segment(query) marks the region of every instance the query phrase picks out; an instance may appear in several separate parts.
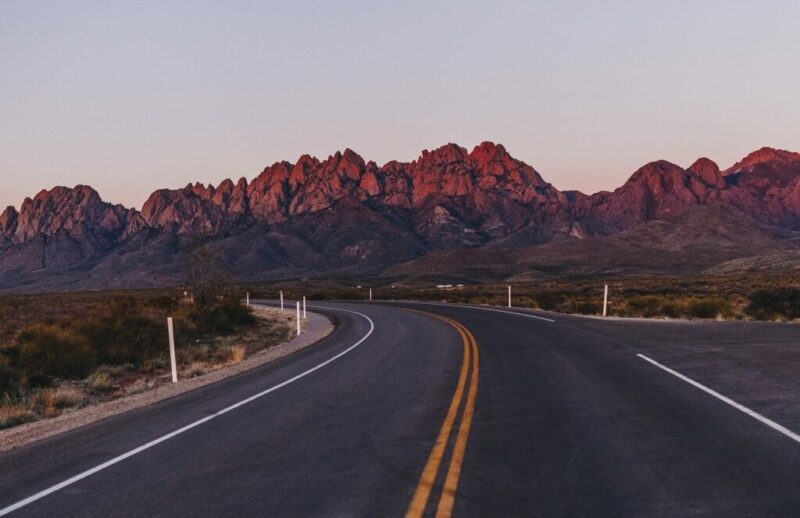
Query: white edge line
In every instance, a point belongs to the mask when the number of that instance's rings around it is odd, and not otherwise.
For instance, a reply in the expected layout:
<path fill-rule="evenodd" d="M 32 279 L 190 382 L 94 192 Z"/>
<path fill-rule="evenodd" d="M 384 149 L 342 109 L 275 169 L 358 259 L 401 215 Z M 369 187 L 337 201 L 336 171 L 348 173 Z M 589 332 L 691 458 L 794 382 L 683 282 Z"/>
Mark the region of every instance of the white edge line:
<path fill-rule="evenodd" d="M 384 302 L 396 302 L 410 304 L 415 304 L 432 305 L 446 307 L 458 307 L 485 311 L 489 311 L 513 315 L 536 319 L 552 323 L 556 322 L 555 320 L 531 314 L 498 309 L 478 306 L 465 304 L 449 303 L 421 302 L 423 301 L 399 301 L 387 300 Z"/>
<path fill-rule="evenodd" d="M 287 380 L 225 408 L 219 411 L 151 441 L 70 478 L 0 510 L 0 516 L 4 516 L 96 473 L 181 434 L 224 414 L 249 403 L 298 380 L 316 371 L 348 353 L 363 343 L 374 331 L 374 323 L 367 315 L 354 311 L 338 308 L 325 308 L 337 311 L 343 311 L 356 314 L 366 319 L 370 325 L 369 331 L 359 340 L 348 348 L 325 361 Z"/>
<path fill-rule="evenodd" d="M 699 389 L 711 395 L 764 424 L 795 441 L 800 443 L 800 435 L 762 415 L 713 390 L 670 368 L 642 354 L 637 353 L 638 357 L 665 371 Z"/>

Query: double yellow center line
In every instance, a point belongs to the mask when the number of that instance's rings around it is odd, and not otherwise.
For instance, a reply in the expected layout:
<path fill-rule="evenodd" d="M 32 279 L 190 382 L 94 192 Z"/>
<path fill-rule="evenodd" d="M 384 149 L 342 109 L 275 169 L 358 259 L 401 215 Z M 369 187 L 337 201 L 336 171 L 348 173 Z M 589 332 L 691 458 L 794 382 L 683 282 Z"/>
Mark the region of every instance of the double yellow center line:
<path fill-rule="evenodd" d="M 449 466 L 436 510 L 436 517 L 447 517 L 451 516 L 470 429 L 473 419 L 478 386 L 479 363 L 477 342 L 471 332 L 461 324 L 451 319 L 429 313 L 423 313 L 448 323 L 457 330 L 462 339 L 464 349 L 462 365 L 456 389 L 444 421 L 420 478 L 406 514 L 406 518 L 416 518 L 421 517 L 427 506 L 448 443 L 452 434 L 465 391 L 467 392 L 466 400 L 456 435 Z M 472 370 L 470 375 L 470 363 L 472 363 Z"/>

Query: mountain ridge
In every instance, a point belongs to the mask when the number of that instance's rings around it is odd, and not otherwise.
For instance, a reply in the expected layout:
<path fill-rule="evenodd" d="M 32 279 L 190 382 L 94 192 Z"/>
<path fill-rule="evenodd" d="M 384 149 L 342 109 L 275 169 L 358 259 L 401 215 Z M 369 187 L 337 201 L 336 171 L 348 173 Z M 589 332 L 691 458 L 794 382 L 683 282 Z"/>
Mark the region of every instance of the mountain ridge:
<path fill-rule="evenodd" d="M 234 269 L 237 279 L 346 272 L 375 274 L 438 250 L 521 249 L 589 238 L 608 238 L 652 221 L 672 221 L 697 206 L 733 212 L 761 227 L 800 232 L 800 154 L 766 147 L 753 151 L 724 172 L 709 158 L 700 158 L 686 169 L 661 159 L 644 165 L 617 189 L 588 195 L 575 191 L 559 191 L 529 165 L 512 157 L 501 143 L 484 142 L 470 150 L 452 143 L 422 153 L 412 162 L 389 161 L 381 167 L 347 148 L 322 160 L 305 154 L 293 164 L 282 160 L 266 167 L 252 181 L 227 179 L 217 186 L 194 183 L 178 189 L 156 189 L 139 210 L 106 203 L 91 186 L 56 187 L 25 199 L 19 210 L 10 206 L 0 214 L 0 289 L 59 287 L 67 277 L 74 287 L 111 286 L 127 280 L 113 273 L 115 263 L 126 272 L 125 261 L 140 261 L 139 272 L 147 271 L 149 261 L 155 272 L 174 262 L 182 247 L 199 236 L 248 257 L 248 264 Z M 180 275 L 176 268 L 154 275 L 153 282 L 177 282 Z"/>

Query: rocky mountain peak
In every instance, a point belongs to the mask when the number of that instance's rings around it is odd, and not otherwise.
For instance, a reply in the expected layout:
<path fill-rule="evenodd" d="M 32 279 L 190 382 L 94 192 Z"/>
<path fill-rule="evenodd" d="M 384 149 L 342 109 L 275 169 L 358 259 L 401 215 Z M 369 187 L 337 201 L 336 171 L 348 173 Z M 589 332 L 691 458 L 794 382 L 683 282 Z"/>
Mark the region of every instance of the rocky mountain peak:
<path fill-rule="evenodd" d="M 115 235 L 125 227 L 128 211 L 120 206 L 113 206 L 102 201 L 99 195 L 92 187 L 80 185 L 73 188 L 59 186 L 49 190 L 42 190 L 32 199 L 27 197 L 16 216 L 7 209 L 4 214 L 8 222 L 14 217 L 15 223 L 11 239 L 16 242 L 27 242 L 39 236 L 52 236 L 64 231 L 75 237 L 81 237 L 91 234 Z"/>
<path fill-rule="evenodd" d="M 212 184 L 205 185 L 200 182 L 195 182 L 197 183 L 187 185 L 186 189 L 192 192 L 202 199 L 211 199 L 214 195 L 216 190 Z"/>
<path fill-rule="evenodd" d="M 303 154 L 298 160 L 293 167 L 289 179 L 290 185 L 292 189 L 295 189 L 306 182 L 308 172 L 315 170 L 319 167 L 320 163 L 318 159 L 307 154 Z"/>
<path fill-rule="evenodd" d="M 240 178 L 235 185 L 232 180 L 226 179 L 216 188 L 215 193 L 211 200 L 213 204 L 220 208 L 228 220 L 239 220 L 246 215 L 248 207 L 248 186 L 246 178 Z"/>
<path fill-rule="evenodd" d="M 277 162 L 265 168 L 248 186 L 248 194 L 250 197 L 257 196 L 261 193 L 269 191 L 272 186 L 288 180 L 294 166 L 290 163 L 286 161 Z"/>
<path fill-rule="evenodd" d="M 336 169 L 340 176 L 343 176 L 355 181 L 358 181 L 361 177 L 365 169 L 365 163 L 362 157 L 350 149 L 348 147 L 342 154 L 336 153 L 339 157 Z"/>
<path fill-rule="evenodd" d="M 727 174 L 731 174 L 739 172 L 751 170 L 764 164 L 776 165 L 800 162 L 800 153 L 793 152 L 767 147 L 763 147 L 749 154 L 730 168 L 724 172 Z"/>
<path fill-rule="evenodd" d="M 19 274 L 13 269 L 35 257 L 36 272 L 44 270 L 45 256 L 61 258 L 64 265 L 94 268 L 81 260 L 119 250 L 148 250 L 146 243 L 158 241 L 174 252 L 175 235 L 204 233 L 221 246 L 233 246 L 259 268 L 292 268 L 315 272 L 335 264 L 342 268 L 358 268 L 363 259 L 380 266 L 435 250 L 483 247 L 507 248 L 524 247 L 555 241 L 611 235 L 648 222 L 673 221 L 690 209 L 731 210 L 759 224 L 767 224 L 787 232 L 800 230 L 800 154 L 768 148 L 758 150 L 738 162 L 736 171 L 723 176 L 715 162 L 703 157 L 686 169 L 661 159 L 642 166 L 619 189 L 588 195 L 573 191 L 562 193 L 544 180 L 533 167 L 512 157 L 501 144 L 485 141 L 468 151 L 454 143 L 424 152 L 413 162 L 391 161 L 380 167 L 348 148 L 323 160 L 304 154 L 293 164 L 282 160 L 267 167 L 252 181 L 227 179 L 217 184 L 191 183 L 182 188 L 155 190 L 139 211 L 103 202 L 97 192 L 89 186 L 56 187 L 26 199 L 18 210 L 12 206 L 0 213 L 0 267 L 6 264 L 7 279 Z M 29 256 L 17 255 L 16 267 L 3 258 L 38 246 Z M 118 257 L 109 256 L 108 268 L 115 268 Z M 59 247 L 71 247 L 69 256 Z"/>
<path fill-rule="evenodd" d="M 681 167 L 666 160 L 658 160 L 646 164 L 637 170 L 630 178 L 628 182 L 640 181 L 646 179 L 657 178 L 684 171 Z"/>
<path fill-rule="evenodd" d="M 435 165 L 439 165 L 462 162 L 467 158 L 468 154 L 466 149 L 453 143 L 449 143 L 432 151 L 424 149 L 418 161 L 418 165 L 423 164 L 426 166 Z"/>
<path fill-rule="evenodd" d="M 716 188 L 720 189 L 725 187 L 725 182 L 718 165 L 713 161 L 707 158 L 703 157 L 695 161 L 687 170 L 689 172 L 701 179 L 705 183 Z"/>
<path fill-rule="evenodd" d="M 285 220 L 285 208 L 287 204 L 288 192 L 288 181 L 294 167 L 290 162 L 277 162 L 266 168 L 247 186 L 247 194 L 250 210 L 255 219 L 267 223 L 274 223 Z"/>
<path fill-rule="evenodd" d="M 482 169 L 489 163 L 503 163 L 512 159 L 502 144 L 497 144 L 488 141 L 484 141 L 473 149 L 469 156 L 475 160 L 478 169 Z"/>
<path fill-rule="evenodd" d="M 0 238 L 4 237 L 10 237 L 10 235 L 13 231 L 15 227 L 18 216 L 16 208 L 12 206 L 8 206 L 0 215 Z"/>

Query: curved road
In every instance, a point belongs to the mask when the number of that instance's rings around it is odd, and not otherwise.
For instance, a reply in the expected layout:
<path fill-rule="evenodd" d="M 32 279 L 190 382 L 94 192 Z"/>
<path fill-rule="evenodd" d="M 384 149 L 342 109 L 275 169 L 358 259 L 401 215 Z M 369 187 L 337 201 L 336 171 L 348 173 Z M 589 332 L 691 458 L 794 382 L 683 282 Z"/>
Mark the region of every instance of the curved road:
<path fill-rule="evenodd" d="M 492 516 L 532 515 L 683 516 L 690 514 L 729 516 L 794 515 L 800 507 L 800 382 L 800 327 L 785 325 L 623 321 L 590 319 L 513 310 L 425 304 L 321 303 L 313 307 L 336 321 L 336 331 L 323 341 L 279 361 L 189 393 L 0 455 L 0 513 L 24 516 L 260 515 L 275 516 L 417 516 L 421 515 Z"/>

